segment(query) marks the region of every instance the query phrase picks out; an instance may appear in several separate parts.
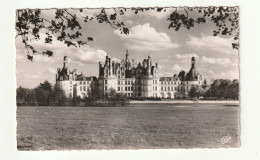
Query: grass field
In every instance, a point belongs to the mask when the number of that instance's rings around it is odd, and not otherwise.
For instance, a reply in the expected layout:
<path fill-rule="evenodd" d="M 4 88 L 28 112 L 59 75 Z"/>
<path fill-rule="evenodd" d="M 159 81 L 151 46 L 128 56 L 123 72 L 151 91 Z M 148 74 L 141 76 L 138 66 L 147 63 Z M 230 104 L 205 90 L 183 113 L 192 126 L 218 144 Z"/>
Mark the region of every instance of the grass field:
<path fill-rule="evenodd" d="M 153 104 L 131 104 L 126 107 L 18 107 L 17 112 L 17 148 L 20 150 L 62 150 L 109 149 L 138 149 L 181 148 L 202 148 L 239 147 L 240 143 L 239 107 L 231 105 L 215 104 L 160 104 L 160 106 Z M 228 136 L 232 138 L 224 144 L 220 143 L 223 136 Z"/>

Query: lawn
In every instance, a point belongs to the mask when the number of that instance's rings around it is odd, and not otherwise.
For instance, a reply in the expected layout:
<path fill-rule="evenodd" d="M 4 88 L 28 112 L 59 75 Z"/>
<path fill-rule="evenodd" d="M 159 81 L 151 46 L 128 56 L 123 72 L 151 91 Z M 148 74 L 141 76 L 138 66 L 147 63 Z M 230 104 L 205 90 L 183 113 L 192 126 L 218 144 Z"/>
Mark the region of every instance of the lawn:
<path fill-rule="evenodd" d="M 22 150 L 75 150 L 98 149 L 144 149 L 177 148 L 202 148 L 239 147 L 240 141 L 239 106 L 234 105 L 212 104 L 130 104 L 129 106 L 123 107 L 17 107 L 17 149 Z M 231 137 L 224 145 L 221 140 L 225 136 Z"/>

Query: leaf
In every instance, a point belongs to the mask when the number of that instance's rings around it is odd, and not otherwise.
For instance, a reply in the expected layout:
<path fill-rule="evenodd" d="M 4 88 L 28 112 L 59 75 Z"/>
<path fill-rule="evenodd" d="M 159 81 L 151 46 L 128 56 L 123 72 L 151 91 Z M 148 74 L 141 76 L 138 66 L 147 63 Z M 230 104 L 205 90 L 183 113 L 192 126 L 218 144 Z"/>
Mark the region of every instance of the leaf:
<path fill-rule="evenodd" d="M 27 59 L 30 61 L 33 61 L 33 56 L 29 55 L 27 55 Z"/>
<path fill-rule="evenodd" d="M 87 37 L 88 41 L 93 41 L 93 38 L 91 37 Z"/>

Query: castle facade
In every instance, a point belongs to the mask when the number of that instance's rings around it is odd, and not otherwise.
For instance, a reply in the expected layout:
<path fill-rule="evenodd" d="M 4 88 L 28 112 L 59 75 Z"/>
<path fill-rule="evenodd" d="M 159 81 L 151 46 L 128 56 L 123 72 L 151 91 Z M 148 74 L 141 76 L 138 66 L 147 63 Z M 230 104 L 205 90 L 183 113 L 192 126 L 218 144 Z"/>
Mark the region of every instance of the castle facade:
<path fill-rule="evenodd" d="M 66 96 L 71 97 L 76 95 L 82 97 L 80 98 L 86 97 L 91 93 L 96 92 L 101 99 L 105 94 L 111 87 L 118 92 L 124 94 L 129 97 L 157 97 L 173 99 L 174 98 L 181 98 L 188 97 L 188 93 L 192 86 L 193 85 L 202 85 L 204 81 L 203 80 L 203 76 L 198 73 L 196 66 L 196 62 L 195 57 L 191 57 L 191 67 L 188 73 L 181 71 L 177 76 L 176 74 L 171 77 L 161 77 L 158 75 L 159 71 L 157 62 L 154 64 L 151 56 L 150 55 L 140 63 L 137 64 L 134 59 L 130 60 L 129 57 L 128 51 L 127 51 L 124 59 L 120 62 L 114 62 L 109 55 L 106 56 L 105 63 L 99 62 L 99 76 L 97 77 L 93 76 L 89 77 L 84 76 L 82 73 L 78 75 L 76 69 L 70 70 L 68 66 L 68 57 L 65 55 L 64 60 L 63 69 L 58 68 L 56 76 L 56 84 L 60 86 L 65 92 Z"/>

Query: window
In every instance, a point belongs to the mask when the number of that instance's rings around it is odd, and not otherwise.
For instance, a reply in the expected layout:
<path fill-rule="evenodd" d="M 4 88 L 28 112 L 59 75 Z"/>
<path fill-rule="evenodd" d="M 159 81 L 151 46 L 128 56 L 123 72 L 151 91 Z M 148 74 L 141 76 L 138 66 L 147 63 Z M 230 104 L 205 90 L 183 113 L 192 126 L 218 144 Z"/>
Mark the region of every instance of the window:
<path fill-rule="evenodd" d="M 128 81 L 128 85 L 130 85 L 130 81 Z"/>
<path fill-rule="evenodd" d="M 130 96 L 130 93 L 128 93 L 128 96 Z"/>
<path fill-rule="evenodd" d="M 118 87 L 118 91 L 120 91 L 120 87 Z"/>
<path fill-rule="evenodd" d="M 84 80 L 83 84 L 85 85 L 86 83 Z"/>
<path fill-rule="evenodd" d="M 120 85 L 120 81 L 118 81 L 118 85 Z"/>
<path fill-rule="evenodd" d="M 163 90 L 163 85 L 161 88 L 162 92 Z"/>
<path fill-rule="evenodd" d="M 125 87 L 125 91 L 127 91 L 127 87 Z"/>
<path fill-rule="evenodd" d="M 125 80 L 125 84 L 127 84 L 127 80 Z"/>
<path fill-rule="evenodd" d="M 128 91 L 130 91 L 130 87 L 128 87 Z"/>
<path fill-rule="evenodd" d="M 163 82 L 160 83 L 163 84 Z"/>
<path fill-rule="evenodd" d="M 82 86 L 80 86 L 80 91 L 82 91 Z"/>
<path fill-rule="evenodd" d="M 172 80 L 171 83 L 172 84 L 173 84 Z"/>
<path fill-rule="evenodd" d="M 173 91 L 173 87 L 171 87 L 171 91 Z"/>
<path fill-rule="evenodd" d="M 155 90 L 157 91 L 157 86 L 155 86 Z"/>
<path fill-rule="evenodd" d="M 105 84 L 107 84 L 107 80 L 105 80 Z"/>
<path fill-rule="evenodd" d="M 170 84 L 170 81 L 168 81 L 168 84 Z"/>
<path fill-rule="evenodd" d="M 107 90 L 107 86 L 105 86 L 105 90 Z"/>
<path fill-rule="evenodd" d="M 133 91 L 133 87 L 131 87 L 131 91 Z"/>
<path fill-rule="evenodd" d="M 165 87 L 165 91 L 167 91 L 166 85 Z"/>
<path fill-rule="evenodd" d="M 168 86 L 168 91 L 170 91 L 170 86 Z"/>
<path fill-rule="evenodd" d="M 86 86 L 85 87 L 84 85 L 83 90 L 86 91 Z"/>
<path fill-rule="evenodd" d="M 80 81 L 80 84 L 82 84 L 82 81 Z"/>

